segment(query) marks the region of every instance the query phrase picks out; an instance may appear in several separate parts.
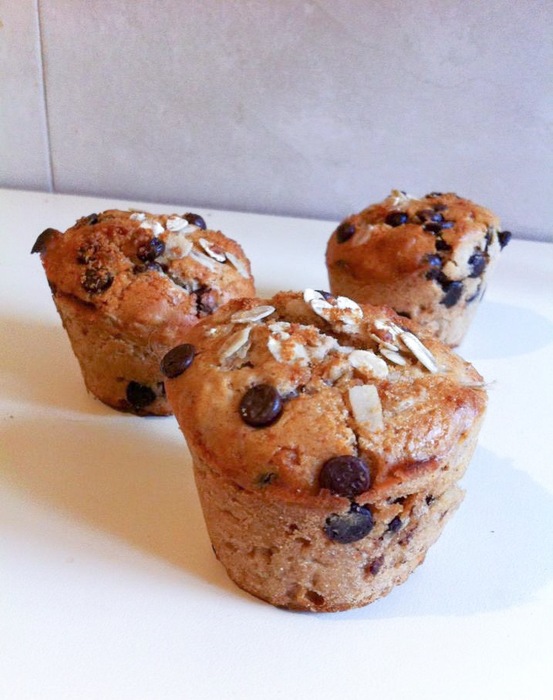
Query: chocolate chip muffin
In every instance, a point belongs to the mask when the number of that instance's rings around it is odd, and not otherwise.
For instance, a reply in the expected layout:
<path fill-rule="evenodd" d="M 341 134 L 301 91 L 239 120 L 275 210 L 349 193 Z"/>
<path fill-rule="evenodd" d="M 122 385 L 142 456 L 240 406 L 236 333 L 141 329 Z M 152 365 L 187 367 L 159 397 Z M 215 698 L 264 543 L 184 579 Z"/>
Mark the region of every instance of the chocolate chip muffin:
<path fill-rule="evenodd" d="M 109 210 L 82 218 L 64 233 L 49 228 L 39 236 L 32 250 L 40 254 L 55 303 L 80 365 L 86 386 L 92 394 L 113 408 L 142 415 L 165 415 L 170 413 L 160 369 L 160 359 L 173 347 L 182 341 L 191 327 L 233 297 L 252 296 L 255 292 L 249 263 L 241 247 L 218 231 L 208 230 L 202 217 L 192 213 L 181 215 L 153 215 L 145 212 Z"/>
<path fill-rule="evenodd" d="M 357 301 L 390 306 L 398 313 L 424 325 L 441 340 L 451 346 L 457 346 L 463 339 L 485 290 L 489 275 L 500 252 L 510 240 L 511 232 L 501 230 L 498 218 L 487 209 L 457 195 L 434 192 L 418 199 L 394 190 L 385 200 L 345 219 L 332 234 L 327 246 L 326 259 L 331 292 L 348 296 Z"/>
<path fill-rule="evenodd" d="M 398 316 L 389 308 L 364 305 L 323 292 L 308 290 L 302 293 L 283 292 L 268 300 L 254 299 L 234 300 L 193 328 L 186 343 L 174 348 L 163 360 L 167 394 L 192 454 L 196 482 L 213 548 L 231 578 L 245 590 L 274 605 L 298 610 L 335 611 L 364 605 L 378 599 L 406 579 L 421 562 L 464 495 L 458 484 L 472 455 L 487 401 L 483 380 L 476 370 L 418 325 Z"/>

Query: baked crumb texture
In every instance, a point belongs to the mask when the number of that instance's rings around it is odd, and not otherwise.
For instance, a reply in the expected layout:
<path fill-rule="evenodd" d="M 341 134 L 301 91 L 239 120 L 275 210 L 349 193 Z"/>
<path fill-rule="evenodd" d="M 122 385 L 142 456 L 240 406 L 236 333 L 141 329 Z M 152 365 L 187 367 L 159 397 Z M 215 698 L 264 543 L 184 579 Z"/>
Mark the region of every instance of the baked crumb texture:
<path fill-rule="evenodd" d="M 441 340 L 451 346 L 457 346 L 462 340 L 474 316 L 499 253 L 509 242 L 512 233 L 500 229 L 499 219 L 489 210 L 455 194 L 434 192 L 419 199 L 397 190 L 381 202 L 345 219 L 332 234 L 327 245 L 326 260 L 331 292 L 352 298 L 359 302 L 391 306 L 398 313 L 424 325 Z"/>
<path fill-rule="evenodd" d="M 64 233 L 49 228 L 39 236 L 32 250 L 40 254 L 55 303 L 80 365 L 86 386 L 92 394 L 113 408 L 142 415 L 164 415 L 170 413 L 160 369 L 160 359 L 174 346 L 182 341 L 191 327 L 231 298 L 254 295 L 255 291 L 249 262 L 240 246 L 219 231 L 208 230 L 202 217 L 192 213 L 180 215 L 155 215 L 139 211 L 109 210 L 82 218 Z"/>
<path fill-rule="evenodd" d="M 194 326 L 186 344 L 173 349 L 164 360 L 167 395 L 189 446 L 206 523 L 217 556 L 237 585 L 273 605 L 299 610 L 334 611 L 367 605 L 403 582 L 422 560 L 464 495 L 457 484 L 472 456 L 487 400 L 483 379 L 476 370 L 428 332 L 387 308 L 364 305 L 321 291 L 307 290 L 303 293 L 283 292 L 270 299 L 236 299 Z"/>

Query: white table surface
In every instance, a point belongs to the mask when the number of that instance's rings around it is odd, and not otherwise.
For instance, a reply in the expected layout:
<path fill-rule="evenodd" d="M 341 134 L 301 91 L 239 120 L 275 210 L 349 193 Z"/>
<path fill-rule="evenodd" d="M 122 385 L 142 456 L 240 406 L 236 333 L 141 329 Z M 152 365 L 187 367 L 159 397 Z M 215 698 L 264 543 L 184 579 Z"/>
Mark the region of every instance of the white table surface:
<path fill-rule="evenodd" d="M 37 235 L 47 227 L 65 229 L 81 216 L 113 206 L 146 208 L 160 212 L 199 211 L 212 226 L 241 242 L 251 260 L 261 296 L 281 289 L 327 288 L 323 251 L 334 223 L 202 210 L 186 204 L 179 206 L 0 190 L 0 698 L 222 699 L 488 698 L 553 698 L 553 275 L 553 245 L 515 240 L 505 249 L 478 315 L 460 351 L 492 384 L 488 414 L 477 451 L 464 481 L 467 498 L 424 563 L 403 586 L 367 608 L 336 614 L 299 614 L 272 608 L 234 587 L 212 554 L 195 491 L 187 449 L 173 417 L 142 419 L 114 412 L 86 394 L 78 367 L 54 307 L 38 256 L 29 254 Z"/>

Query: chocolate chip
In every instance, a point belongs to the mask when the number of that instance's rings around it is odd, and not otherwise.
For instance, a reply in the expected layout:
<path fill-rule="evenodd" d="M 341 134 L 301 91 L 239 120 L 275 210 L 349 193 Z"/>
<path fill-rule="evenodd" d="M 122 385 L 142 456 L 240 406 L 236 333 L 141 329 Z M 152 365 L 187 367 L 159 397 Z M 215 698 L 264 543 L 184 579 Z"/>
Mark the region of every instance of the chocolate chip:
<path fill-rule="evenodd" d="M 445 204 L 441 203 L 437 203 L 432 205 L 434 210 L 437 212 L 442 212 L 447 210 L 448 208 L 449 207 Z"/>
<path fill-rule="evenodd" d="M 448 220 L 443 220 L 441 223 L 442 230 L 443 229 L 450 229 L 454 227 L 455 223 L 454 221 Z"/>
<path fill-rule="evenodd" d="M 327 518 L 323 529 L 326 535 L 329 539 L 342 544 L 348 544 L 359 540 L 365 537 L 372 530 L 374 523 L 371 511 L 368 507 L 352 503 L 349 512 L 342 514 L 332 514 Z"/>
<path fill-rule="evenodd" d="M 411 314 L 408 312 L 400 311 L 396 311 L 397 315 L 406 318 L 411 319 Z"/>
<path fill-rule="evenodd" d="M 135 265 L 133 268 L 133 273 L 138 274 L 143 273 L 148 271 L 152 271 L 163 272 L 163 266 L 156 262 L 148 262 L 141 264 Z"/>
<path fill-rule="evenodd" d="M 449 308 L 453 307 L 460 299 L 462 295 L 464 287 L 462 281 L 450 281 L 446 286 L 442 285 L 443 289 L 444 287 L 445 294 L 439 303 Z"/>
<path fill-rule="evenodd" d="M 498 231 L 498 239 L 500 246 L 501 251 L 510 241 L 512 237 L 512 233 L 509 231 Z"/>
<path fill-rule="evenodd" d="M 80 264 L 88 264 L 95 259 L 99 250 L 99 245 L 94 242 L 89 242 L 82 245 L 77 252 L 76 262 Z"/>
<path fill-rule="evenodd" d="M 402 527 L 402 522 L 400 517 L 398 516 L 397 516 L 392 519 L 388 525 L 388 531 L 395 533 L 396 532 Z"/>
<path fill-rule="evenodd" d="M 452 246 L 446 242 L 446 241 L 441 238 L 437 238 L 435 244 L 436 250 L 445 251 L 450 251 L 452 250 Z"/>
<path fill-rule="evenodd" d="M 361 459 L 351 455 L 344 455 L 331 458 L 324 463 L 319 474 L 319 487 L 326 489 L 337 495 L 352 498 L 362 493 L 368 489 L 370 485 L 370 476 L 369 469 L 366 463 Z"/>
<path fill-rule="evenodd" d="M 429 268 L 425 275 L 427 279 L 436 279 L 440 273 L 443 265 L 443 260 L 440 255 L 434 254 L 429 254 L 424 258 L 428 262 Z"/>
<path fill-rule="evenodd" d="M 443 196 L 443 193 L 441 192 L 432 192 L 426 195 L 425 194 L 425 198 L 430 198 L 439 197 Z"/>
<path fill-rule="evenodd" d="M 127 400 L 132 407 L 138 410 L 142 409 L 154 402 L 156 398 L 155 392 L 149 387 L 134 381 L 130 381 L 127 387 L 126 394 Z"/>
<path fill-rule="evenodd" d="M 271 425 L 277 421 L 281 414 L 283 407 L 282 398 L 274 386 L 267 384 L 259 384 L 250 388 L 244 395 L 241 400 L 239 408 L 240 416 L 245 423 L 253 427 L 265 427 Z"/>
<path fill-rule="evenodd" d="M 469 276 L 471 278 L 479 277 L 484 271 L 486 267 L 487 263 L 487 256 L 479 250 L 477 250 L 469 257 L 468 262 L 471 268 Z"/>
<path fill-rule="evenodd" d="M 442 222 L 438 221 L 428 221 L 422 225 L 424 230 L 431 233 L 436 234 L 440 233 L 442 229 Z"/>
<path fill-rule="evenodd" d="M 161 362 L 161 370 L 164 375 L 169 378 L 174 378 L 180 376 L 193 362 L 195 355 L 195 347 L 191 344 L 186 343 L 177 346 L 165 354 Z"/>
<path fill-rule="evenodd" d="M 343 243 L 350 239 L 354 235 L 356 230 L 354 225 L 345 221 L 340 224 L 335 231 L 336 237 L 338 243 Z"/>
<path fill-rule="evenodd" d="M 201 229 L 206 230 L 207 228 L 206 223 L 202 216 L 198 214 L 194 213 L 187 213 L 182 216 L 189 224 L 197 227 Z"/>
<path fill-rule="evenodd" d="M 47 228 L 38 236 L 31 250 L 31 254 L 38 253 L 43 253 L 46 249 L 48 243 L 52 236 L 59 234 L 59 231 L 52 228 Z"/>
<path fill-rule="evenodd" d="M 76 221 L 75 227 L 79 227 L 93 225 L 99 223 L 100 217 L 96 212 L 87 216 L 82 217 Z"/>
<path fill-rule="evenodd" d="M 87 268 L 82 281 L 83 288 L 90 294 L 96 294 L 107 290 L 113 284 L 113 277 L 110 272 L 103 268 Z"/>
<path fill-rule="evenodd" d="M 217 307 L 217 301 L 215 293 L 211 288 L 204 285 L 192 293 L 196 296 L 196 312 L 199 317 L 204 317 L 213 313 Z"/>
<path fill-rule="evenodd" d="M 435 209 L 427 209 L 419 210 L 416 214 L 417 218 L 422 222 L 441 222 L 443 219 L 443 215 Z"/>
<path fill-rule="evenodd" d="M 386 216 L 384 222 L 389 225 L 393 227 L 397 227 L 406 224 L 408 220 L 408 217 L 407 213 L 400 211 L 390 211 Z"/>
<path fill-rule="evenodd" d="M 158 257 L 162 255 L 165 251 L 165 243 L 157 237 L 154 237 L 145 243 L 140 245 L 137 250 L 137 256 L 140 261 L 145 262 L 153 262 Z"/>

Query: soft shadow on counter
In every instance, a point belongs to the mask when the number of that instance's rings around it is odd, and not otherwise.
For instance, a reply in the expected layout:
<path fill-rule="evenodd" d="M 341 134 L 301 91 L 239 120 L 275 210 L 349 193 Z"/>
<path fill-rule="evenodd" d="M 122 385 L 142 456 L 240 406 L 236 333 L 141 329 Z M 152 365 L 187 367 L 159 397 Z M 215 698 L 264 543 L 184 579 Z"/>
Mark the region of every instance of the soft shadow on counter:
<path fill-rule="evenodd" d="M 489 360 L 512 357 L 526 354 L 547 346 L 553 342 L 553 323 L 546 317 L 527 309 L 497 302 L 484 300 L 478 310 L 470 328 L 458 351 L 461 356 L 470 358 L 474 361 Z"/>
<path fill-rule="evenodd" d="M 194 484 L 191 459 L 173 417 L 148 419 L 118 415 L 86 419 L 58 415 L 54 412 L 51 416 L 31 420 L 17 415 L 1 423 L 2 459 L 0 463 L 0 477 L 10 486 L 24 493 L 31 501 L 41 503 L 81 525 L 103 532 L 134 548 L 204 580 L 219 585 L 224 576 L 211 550 Z M 175 423 L 171 426 L 162 426 L 163 422 Z"/>
<path fill-rule="evenodd" d="M 553 495 L 524 472 L 513 468 L 511 462 L 479 446 L 462 484 L 466 491 L 465 500 L 445 528 L 440 539 L 430 549 L 426 560 L 403 585 L 396 588 L 386 597 L 364 608 L 334 615 L 316 615 L 318 621 L 327 622 L 342 619 L 369 620 L 434 616 L 463 616 L 512 608 L 529 602 L 553 577 Z"/>

